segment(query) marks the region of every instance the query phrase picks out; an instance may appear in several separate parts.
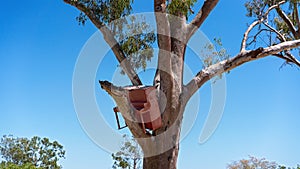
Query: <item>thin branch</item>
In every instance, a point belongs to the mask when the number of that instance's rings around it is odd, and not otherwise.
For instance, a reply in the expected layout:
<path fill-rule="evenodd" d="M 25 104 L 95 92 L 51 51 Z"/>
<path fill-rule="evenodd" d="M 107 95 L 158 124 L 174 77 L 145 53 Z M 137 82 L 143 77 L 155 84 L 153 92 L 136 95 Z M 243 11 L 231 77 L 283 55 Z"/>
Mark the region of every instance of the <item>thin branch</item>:
<path fill-rule="evenodd" d="M 240 51 L 242 52 L 246 51 L 247 40 L 250 32 L 254 27 L 263 21 L 263 18 L 261 18 L 261 19 L 252 23 L 245 32 L 243 38 L 242 42 L 241 49 Z"/>
<path fill-rule="evenodd" d="M 266 32 L 271 30 L 266 29 L 262 29 L 258 31 L 255 35 L 250 37 L 251 39 L 253 36 L 253 40 L 251 42 L 247 43 L 247 46 L 251 45 L 252 43 L 256 42 L 257 36 L 259 36 L 263 31 L 267 31 Z"/>
<path fill-rule="evenodd" d="M 186 93 L 185 92 L 186 97 L 190 97 L 206 82 L 212 78 L 216 76 L 229 71 L 245 63 L 259 59 L 267 56 L 274 55 L 275 55 L 280 52 L 289 50 L 300 46 L 300 40 L 294 40 L 292 41 L 288 41 L 272 46 L 264 48 L 258 48 L 254 50 L 249 51 L 241 52 L 237 55 L 234 57 L 220 62 L 203 69 L 185 86 L 186 90 L 185 89 Z M 299 62 L 295 57 L 293 61 L 291 62 L 297 65 L 300 66 Z"/>
<path fill-rule="evenodd" d="M 104 38 L 107 43 L 111 48 L 118 61 L 126 74 L 127 74 L 133 85 L 142 85 L 142 83 L 139 77 L 135 71 L 131 66 L 120 46 L 116 39 L 115 39 L 113 34 L 105 24 L 101 22 L 97 16 L 89 9 L 83 4 L 78 2 L 79 1 L 71 0 L 64 0 L 64 2 L 73 6 L 84 13 L 91 21 L 101 32 L 103 34 Z"/>
<path fill-rule="evenodd" d="M 291 61 L 291 63 L 293 63 L 300 67 L 300 61 L 296 59 L 296 57 L 288 50 L 289 51 L 285 51 L 285 53 L 287 56 Z"/>
<path fill-rule="evenodd" d="M 293 54 L 290 53 L 285 55 L 281 54 L 273 54 L 273 56 L 275 56 L 286 61 L 285 63 L 291 64 L 292 63 L 293 63 L 300 67 L 300 62 L 296 59 L 294 60 L 289 57 L 290 56 Z M 293 56 L 292 56 L 292 58 L 296 58 Z"/>
<path fill-rule="evenodd" d="M 275 8 L 276 8 L 285 3 L 287 1 L 282 1 L 268 8 L 268 9 L 260 19 L 252 23 L 245 32 L 243 38 L 241 45 L 241 50 L 239 51 L 243 52 L 247 51 L 246 50 L 247 41 L 249 34 L 254 27 L 261 23 L 265 20 L 267 19 L 269 12 Z"/>
<path fill-rule="evenodd" d="M 264 25 L 272 31 L 276 33 L 278 35 L 278 39 L 282 42 L 285 42 L 286 40 L 286 38 L 278 31 L 267 23 L 265 22 L 263 22 Z"/>
<path fill-rule="evenodd" d="M 277 6 L 276 10 L 278 14 L 283 20 L 287 25 L 289 29 L 292 33 L 295 38 L 298 39 L 299 37 L 299 36 L 293 23 L 290 19 L 285 13 L 286 12 L 284 12 L 278 7 Z"/>
<path fill-rule="evenodd" d="M 300 67 L 300 62 L 296 59 L 297 58 L 293 56 L 289 50 L 287 50 L 283 52 L 287 55 L 285 56 L 281 54 L 277 54 L 273 55 L 276 56 L 287 61 L 289 63 L 293 63 Z M 281 42 L 285 42 L 286 40 L 284 36 L 278 31 L 274 28 L 269 25 L 270 24 L 264 23 L 264 25 L 276 33 L 279 37 L 279 39 Z"/>
<path fill-rule="evenodd" d="M 187 40 L 189 40 L 192 36 L 200 27 L 203 23 L 210 13 L 215 7 L 218 4 L 219 0 L 206 0 L 201 8 L 193 20 L 189 23 L 187 27 L 188 35 Z"/>

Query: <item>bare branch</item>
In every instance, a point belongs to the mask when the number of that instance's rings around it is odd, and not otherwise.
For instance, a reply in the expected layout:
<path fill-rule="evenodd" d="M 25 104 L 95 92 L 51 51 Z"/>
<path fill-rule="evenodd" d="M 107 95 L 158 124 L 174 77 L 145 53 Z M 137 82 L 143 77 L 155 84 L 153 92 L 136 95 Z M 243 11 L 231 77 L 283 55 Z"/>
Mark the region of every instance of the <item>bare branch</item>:
<path fill-rule="evenodd" d="M 300 62 L 291 54 L 290 50 L 286 50 L 283 52 L 287 55 L 278 54 L 274 54 L 274 56 L 276 56 L 287 61 L 289 63 L 293 63 L 300 67 Z M 281 42 L 285 42 L 286 40 L 284 36 L 278 31 L 274 28 L 272 27 L 268 24 L 264 22 L 264 25 L 274 32 L 278 35 L 279 39 Z"/>
<path fill-rule="evenodd" d="M 260 30 L 253 36 L 251 36 L 251 39 L 253 37 L 253 39 L 253 40 L 248 43 L 247 42 L 247 46 L 251 45 L 251 44 L 256 42 L 257 37 L 263 32 L 265 31 L 266 32 L 270 31 L 269 32 L 271 31 L 267 29 L 262 29 Z"/>
<path fill-rule="evenodd" d="M 293 23 L 290 19 L 285 13 L 286 12 L 284 12 L 278 7 L 277 6 L 276 10 L 278 14 L 283 20 L 287 25 L 289 29 L 292 33 L 295 38 L 298 39 L 299 37 L 299 36 Z"/>
<path fill-rule="evenodd" d="M 201 8 L 195 17 L 187 27 L 188 33 L 187 41 L 188 40 L 192 37 L 192 36 L 202 24 L 208 16 L 210 13 L 212 11 L 219 1 L 220 0 L 206 0 Z"/>
<path fill-rule="evenodd" d="M 64 0 L 64 2 L 73 6 L 85 13 L 85 14 L 91 21 L 101 32 L 103 34 L 104 38 L 107 43 L 111 48 L 118 61 L 126 74 L 127 74 L 133 85 L 142 85 L 142 83 L 140 79 L 137 74 L 131 66 L 120 46 L 116 39 L 115 39 L 113 34 L 105 24 L 101 22 L 97 16 L 83 4 L 78 2 L 79 1 L 71 0 Z"/>
<path fill-rule="evenodd" d="M 151 136 L 145 133 L 144 132 L 142 128 L 137 121 L 135 116 L 134 114 L 134 110 L 130 105 L 128 98 L 127 90 L 126 90 L 121 87 L 114 86 L 113 84 L 107 81 L 99 81 L 101 88 L 105 90 L 109 95 L 111 95 L 117 104 L 118 105 L 118 109 L 120 110 L 125 121 L 135 138 L 144 138 L 149 137 Z"/>
<path fill-rule="evenodd" d="M 285 56 L 284 54 L 274 54 L 272 55 L 282 59 L 286 61 L 286 63 L 290 64 L 293 63 L 300 67 L 300 62 L 288 51 L 289 52 L 285 52 Z"/>
<path fill-rule="evenodd" d="M 227 60 L 222 61 L 216 64 L 210 66 L 200 71 L 185 87 L 186 87 L 186 93 L 184 94 L 188 96 L 186 97 L 191 97 L 203 84 L 212 78 L 216 76 L 229 71 L 245 63 L 259 59 L 267 56 L 274 55 L 275 55 L 280 52 L 289 50 L 300 46 L 300 40 L 295 40 L 291 41 L 288 41 L 272 46 L 264 48 L 258 48 L 254 50 L 241 52 L 237 55 L 234 57 Z M 295 58 L 291 59 L 290 57 L 290 61 L 295 64 L 299 66 L 300 66 L 299 61 Z M 286 61 L 286 58 L 282 58 L 285 59 Z"/>
<path fill-rule="evenodd" d="M 269 12 L 275 8 L 276 8 L 285 3 L 287 1 L 282 1 L 268 8 L 268 9 L 262 17 L 258 20 L 252 23 L 245 32 L 243 38 L 241 45 L 241 49 L 240 52 L 245 52 L 246 50 L 247 41 L 249 34 L 254 27 L 261 23 L 265 20 L 267 19 Z"/>
<path fill-rule="evenodd" d="M 265 22 L 263 22 L 264 25 L 272 31 L 276 33 L 278 35 L 278 39 L 282 42 L 285 42 L 286 40 L 286 38 L 278 31 L 267 23 Z"/>
<path fill-rule="evenodd" d="M 296 59 L 296 57 L 292 55 L 292 54 L 289 50 L 284 53 L 288 56 L 287 57 L 291 60 L 290 62 L 295 64 L 300 67 L 300 61 Z"/>

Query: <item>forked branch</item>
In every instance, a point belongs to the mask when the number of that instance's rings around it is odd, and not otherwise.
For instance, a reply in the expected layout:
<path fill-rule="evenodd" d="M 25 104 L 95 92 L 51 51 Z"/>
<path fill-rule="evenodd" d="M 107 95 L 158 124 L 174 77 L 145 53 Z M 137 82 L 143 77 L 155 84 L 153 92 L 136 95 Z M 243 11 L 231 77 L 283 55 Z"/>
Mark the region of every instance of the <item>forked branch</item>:
<path fill-rule="evenodd" d="M 250 25 L 246 31 L 245 31 L 241 45 L 240 53 L 241 52 L 245 52 L 246 50 L 247 42 L 249 34 L 252 30 L 255 27 L 260 24 L 264 21 L 268 19 L 267 18 L 271 10 L 273 10 L 273 9 L 278 7 L 286 2 L 287 1 L 283 1 L 279 2 L 279 3 L 272 6 L 267 9 L 267 10 L 261 18 L 251 24 Z"/>

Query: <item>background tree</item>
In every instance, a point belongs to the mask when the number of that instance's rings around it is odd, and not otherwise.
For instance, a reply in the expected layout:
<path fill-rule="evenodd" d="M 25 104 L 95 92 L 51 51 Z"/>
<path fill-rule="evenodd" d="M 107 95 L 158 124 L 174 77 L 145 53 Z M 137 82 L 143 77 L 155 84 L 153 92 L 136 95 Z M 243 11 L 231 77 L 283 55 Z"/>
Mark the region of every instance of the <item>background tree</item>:
<path fill-rule="evenodd" d="M 1 162 L 0 165 L 0 169 L 42 169 L 42 168 L 34 166 L 34 165 L 29 163 L 21 165 L 17 165 L 12 163 L 5 162 Z"/>
<path fill-rule="evenodd" d="M 232 162 L 232 163 L 227 166 L 227 169 L 298 169 L 300 168 L 298 165 L 296 168 L 292 168 L 279 165 L 275 162 L 271 162 L 269 161 L 264 158 L 258 158 L 251 156 L 249 156 L 249 159 L 244 159 L 237 161 Z"/>
<path fill-rule="evenodd" d="M 51 142 L 48 138 L 41 138 L 37 136 L 32 137 L 31 139 L 14 137 L 10 135 L 11 136 L 2 136 L 0 144 L 0 150 L 1 158 L 5 160 L 1 164 L 1 166 L 17 166 L 26 168 L 39 168 L 58 169 L 62 168 L 58 163 L 60 159 L 65 158 L 65 151 L 62 146 L 56 141 Z"/>
<path fill-rule="evenodd" d="M 279 166 L 279 169 L 300 169 L 300 165 L 296 165 L 298 166 L 294 168 L 295 167 L 291 167 Z"/>
<path fill-rule="evenodd" d="M 141 156 L 142 158 L 142 152 L 138 144 L 135 140 L 134 138 L 129 139 L 127 135 L 125 135 L 123 136 L 125 140 L 121 147 L 119 151 L 111 155 L 114 162 L 113 167 L 115 169 L 119 168 L 126 169 L 141 169 L 142 167 L 142 161 Z"/>
<path fill-rule="evenodd" d="M 152 132 L 145 133 L 134 115 L 135 111 L 131 105 L 127 97 L 127 91 L 122 87 L 118 87 L 107 81 L 100 81 L 101 87 L 110 94 L 117 104 L 132 134 L 137 140 L 143 151 L 144 156 L 143 161 L 143 169 L 176 169 L 179 146 L 179 142 L 182 120 L 186 104 L 196 91 L 212 78 L 219 76 L 245 63 L 269 56 L 275 56 L 279 58 L 284 59 L 286 63 L 300 66 L 300 63 L 294 55 L 299 51 L 295 50 L 300 46 L 299 33 L 299 17 L 298 6 L 300 2 L 297 0 L 252 0 L 246 3 L 248 11 L 248 16 L 253 18 L 254 22 L 249 25 L 242 38 L 240 51 L 232 57 L 222 57 L 218 59 L 207 59 L 206 65 L 199 64 L 200 70 L 187 84 L 183 84 L 183 73 L 186 48 L 190 39 L 206 20 L 210 13 L 220 0 L 204 0 L 199 10 L 193 15 L 193 10 L 196 0 L 153 0 L 157 31 L 154 38 L 153 33 L 140 28 L 147 25 L 146 20 L 127 19 L 121 18 L 129 15 L 132 11 L 133 0 L 65 0 L 63 1 L 77 8 L 81 13 L 77 18 L 80 23 L 84 24 L 87 18 L 97 27 L 112 50 L 124 72 L 135 86 L 143 84 L 136 73 L 136 69 L 140 67 L 146 68 L 147 60 L 152 57 L 153 53 L 151 49 L 153 47 L 152 43 L 156 42 L 159 49 L 157 68 L 152 85 L 157 87 L 158 93 L 162 93 L 157 97 L 160 104 L 162 123 L 162 127 Z M 116 22 L 110 22 L 116 19 L 121 19 Z M 143 3 L 152 3 L 150 0 Z M 134 37 L 129 35 L 133 33 Z M 217 57 L 213 55 L 210 57 Z"/>
<path fill-rule="evenodd" d="M 264 158 L 260 159 L 259 159 L 255 157 L 250 156 L 249 159 L 244 159 L 237 161 L 236 161 L 232 163 L 227 166 L 227 169 L 277 169 L 278 167 L 277 163 L 268 161 L 265 159 Z"/>

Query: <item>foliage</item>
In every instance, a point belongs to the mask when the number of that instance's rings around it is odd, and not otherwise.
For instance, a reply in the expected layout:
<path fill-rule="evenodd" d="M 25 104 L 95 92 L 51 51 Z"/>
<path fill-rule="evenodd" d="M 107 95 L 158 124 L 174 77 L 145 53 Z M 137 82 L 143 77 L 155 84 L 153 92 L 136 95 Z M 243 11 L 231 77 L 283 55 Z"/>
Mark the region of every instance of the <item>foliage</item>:
<path fill-rule="evenodd" d="M 274 162 L 270 162 L 263 158 L 261 159 L 259 159 L 255 157 L 250 156 L 249 159 L 243 159 L 232 163 L 227 166 L 227 169 L 276 169 L 278 165 Z"/>
<path fill-rule="evenodd" d="M 279 168 L 277 169 L 300 169 L 300 165 L 296 165 L 298 166 L 295 168 L 287 167 L 283 166 L 279 166 Z"/>
<path fill-rule="evenodd" d="M 172 14 L 173 15 L 178 16 L 182 15 L 187 17 L 194 12 L 191 9 L 191 7 L 198 1 L 196 0 L 184 0 L 186 1 L 178 0 L 169 0 L 168 2 L 167 9 L 168 13 Z"/>
<path fill-rule="evenodd" d="M 133 0 L 73 0 L 74 2 L 79 3 L 85 5 L 87 9 L 85 10 L 89 10 L 94 13 L 99 20 L 103 23 L 109 23 L 115 20 L 125 16 L 129 15 L 132 10 L 132 6 Z M 87 19 L 86 15 L 82 12 L 81 12 L 77 19 L 80 23 L 84 25 Z"/>
<path fill-rule="evenodd" d="M 121 29 L 117 34 L 116 32 L 116 37 L 119 42 L 122 49 L 127 58 L 131 64 L 132 67 L 136 70 L 140 68 L 144 70 L 146 69 L 147 61 L 150 61 L 153 56 L 153 52 L 152 44 L 155 42 L 156 38 L 154 31 L 146 22 L 144 17 L 142 16 L 135 16 L 133 15 L 128 17 L 126 23 L 126 27 Z M 116 25 L 115 24 L 114 21 L 112 24 Z"/>
<path fill-rule="evenodd" d="M 123 136 L 125 140 L 120 149 L 121 150 L 117 152 L 113 154 L 112 153 L 112 158 L 114 161 L 113 168 L 115 169 L 119 168 L 126 169 L 141 169 L 142 167 L 141 161 L 142 153 L 142 152 L 138 144 L 135 140 L 134 138 L 128 139 L 128 137 L 129 136 L 125 135 Z"/>
<path fill-rule="evenodd" d="M 6 135 L 1 138 L 0 147 L 1 158 L 5 159 L 5 163 L 2 163 L 2 166 L 9 165 L 25 166 L 29 168 L 33 166 L 39 168 L 58 169 L 62 167 L 58 163 L 59 159 L 65 158 L 65 151 L 62 146 L 56 141 L 51 142 L 48 138 L 42 138 L 35 136 L 30 139 L 26 138 L 21 138 L 10 136 L 12 135 L 6 136 Z"/>
<path fill-rule="evenodd" d="M 214 38 L 214 39 L 213 43 L 206 44 L 204 48 L 202 49 L 201 50 L 201 54 L 203 58 L 203 67 L 207 67 L 211 65 L 215 64 L 223 60 L 225 60 L 229 58 L 230 56 L 227 51 L 223 46 L 222 41 L 220 38 Z"/>
<path fill-rule="evenodd" d="M 153 56 L 153 50 L 152 45 L 155 41 L 156 37 L 153 30 L 145 20 L 145 18 L 131 15 L 132 7 L 133 0 L 79 0 L 75 2 L 85 6 L 86 11 L 80 13 L 78 17 L 76 18 L 79 23 L 83 25 L 86 23 L 87 17 L 84 12 L 89 11 L 94 14 L 97 19 L 102 25 L 102 26 L 107 25 L 110 30 L 119 44 L 123 52 L 127 59 L 131 64 L 132 68 L 136 70 L 140 68 L 144 70 L 146 69 L 147 61 L 150 61 Z M 123 71 L 121 73 L 125 74 Z"/>
<path fill-rule="evenodd" d="M 267 160 L 264 158 L 260 159 L 252 156 L 249 156 L 249 159 L 244 159 L 237 161 L 233 162 L 227 166 L 227 169 L 300 169 L 300 168 L 299 164 L 296 168 L 292 168 L 279 165 L 275 162 L 271 162 Z"/>
<path fill-rule="evenodd" d="M 11 169 L 42 169 L 42 168 L 34 166 L 33 164 L 27 163 L 22 165 L 18 165 L 8 162 L 4 162 L 0 163 L 0 169 L 8 169 L 6 168 Z"/>

